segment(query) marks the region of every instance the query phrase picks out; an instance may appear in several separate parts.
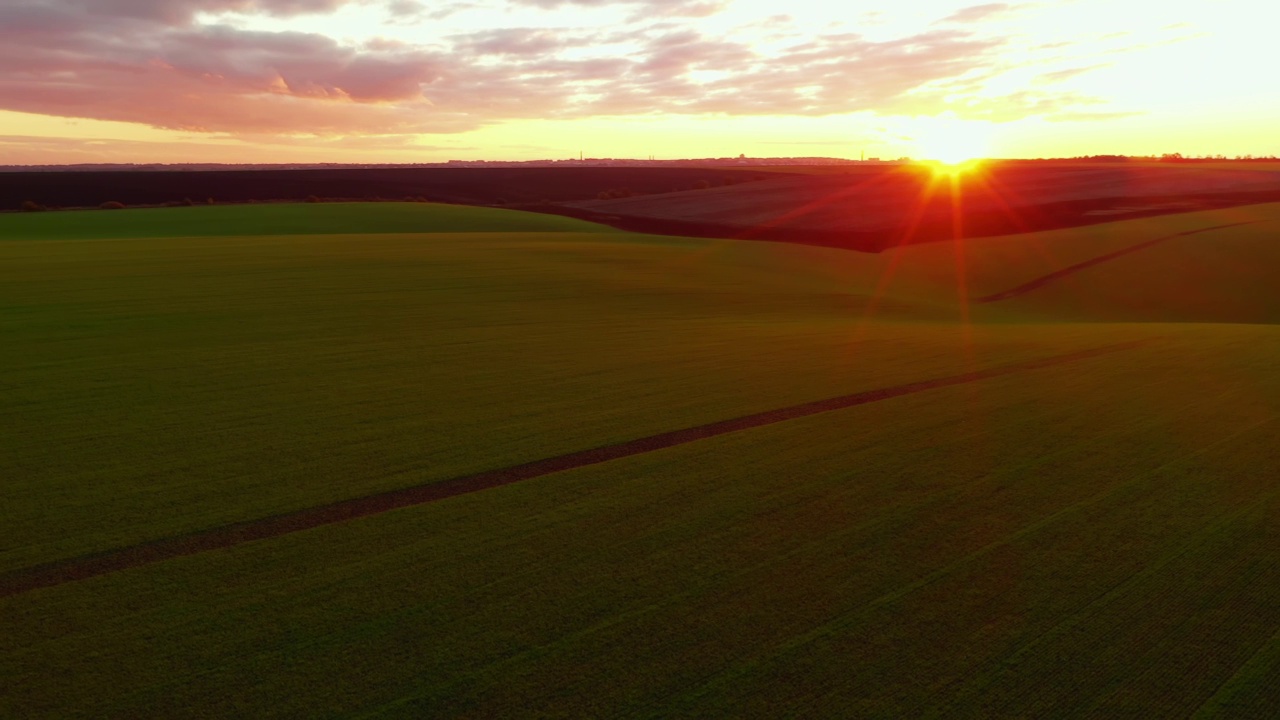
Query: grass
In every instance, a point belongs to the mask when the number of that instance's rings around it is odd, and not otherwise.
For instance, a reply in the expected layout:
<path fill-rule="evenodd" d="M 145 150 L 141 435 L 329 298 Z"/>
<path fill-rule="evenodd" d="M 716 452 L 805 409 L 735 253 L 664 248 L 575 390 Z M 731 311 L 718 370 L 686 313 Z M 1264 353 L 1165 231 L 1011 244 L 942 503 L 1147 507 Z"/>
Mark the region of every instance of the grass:
<path fill-rule="evenodd" d="M 1112 678 L 1152 691 L 1125 663 L 1187 631 L 1179 617 L 1234 596 L 1236 614 L 1216 621 L 1249 628 L 1279 621 L 1267 523 L 1278 507 L 1265 473 L 1238 474 L 1274 460 L 1266 411 L 1245 399 L 1278 390 L 1263 361 L 1278 348 L 1275 334 L 1238 329 L 1191 332 L 1119 363 L 1102 362 L 812 418 L 371 519 L 42 592 L 25 603 L 6 600 L 15 668 L 25 672 L 34 703 L 86 692 L 115 715 L 164 715 L 197 706 L 216 716 L 251 707 L 257 714 L 299 715 L 374 709 L 403 716 L 589 713 L 594 709 L 757 715 L 787 710 L 823 713 L 854 708 L 905 715 L 954 698 L 977 714 L 994 693 L 1039 687 L 1038 701 L 1087 663 L 1058 666 L 1051 659 L 1129 635 L 1110 671 L 1045 711 L 1049 714 L 1105 699 Z M 1160 700 L 1170 709 L 1202 701 L 1206 687 L 1266 638 L 1246 632 L 1222 656 L 1196 657 L 1199 685 Z M 104 662 L 141 681 L 74 687 Z M 1180 386 L 1187 368 L 1204 370 L 1217 391 L 1183 398 Z M 1202 588 L 1186 583 L 1222 562 L 1250 566 Z M 1125 624 L 1156 601 L 1170 627 Z M 174 678 L 165 669 L 180 663 L 213 672 Z"/>
<path fill-rule="evenodd" d="M 0 388 L 0 465 L 4 466 L 0 567 L 9 570 L 182 532 L 838 395 L 1145 337 L 1147 347 L 761 427 L 403 510 L 1 599 L 0 716 L 361 715 L 398 717 L 839 715 L 913 717 L 1275 714 L 1275 637 L 1280 628 L 1279 494 L 1274 483 L 1280 329 L 1267 324 L 1140 322 L 1118 308 L 1100 322 L 1078 322 L 1079 299 L 1052 289 L 965 313 L 956 303 L 955 246 L 916 247 L 877 257 L 816 248 L 598 233 L 387 233 L 0 242 Z M 1134 221 L 966 246 L 969 292 L 997 291 L 1156 233 L 1220 225 L 1216 213 Z M 1210 242 L 1220 259 L 1265 257 L 1265 229 L 1190 236 L 1125 257 L 1166 267 Z M 1122 276 L 1155 307 L 1169 288 L 1115 260 L 1088 271 Z M 1205 288 L 1226 296 L 1231 277 L 1207 274 Z M 871 300 L 892 265 L 886 298 Z"/>
<path fill-rule="evenodd" d="M 1273 291 L 1279 281 L 1277 247 L 1273 240 L 1280 225 L 1280 205 L 1268 204 L 1108 223 L 1101 225 L 956 243 L 939 243 L 910 246 L 886 252 L 881 264 L 895 279 L 890 291 L 896 295 L 954 302 L 962 286 L 971 299 L 998 293 L 1057 270 L 1152 240 L 1168 238 L 1157 245 L 1081 271 L 1000 306 L 1042 321 L 1257 322 L 1280 323 L 1280 293 Z M 1224 226 L 1236 226 L 1178 237 L 1173 235 Z M 974 308 L 979 314 L 990 308 Z"/>
<path fill-rule="evenodd" d="M 1274 290 L 1280 285 L 1280 246 L 1275 241 L 1280 229 L 1280 218 L 1273 213 L 1251 225 L 1228 228 L 1201 235 L 1174 237 L 1154 247 L 1075 274 L 1042 289 L 1027 298 L 1025 305 L 1052 309 L 1069 308 L 1072 317 L 1087 319 L 1122 318 L 1141 321 L 1279 323 L 1280 319 L 1280 294 Z"/>
<path fill-rule="evenodd" d="M 847 360 L 848 332 L 828 333 L 858 298 L 771 270 L 772 245 L 755 245 L 716 257 L 723 270 L 706 271 L 713 244 L 611 240 L 613 236 L 491 235 L 471 233 L 424 236 L 306 236 L 93 242 L 12 242 L 1 245 L 5 336 L 14 339 L 0 353 L 10 401 L 0 414 L 7 436 L 3 464 L 23 470 L 2 482 L 10 495 L 0 567 L 11 568 L 188 530 L 490 468 L 668 429 L 674 415 L 692 425 L 829 395 L 834 389 L 867 390 L 888 378 L 861 370 L 830 382 Z M 891 325 L 876 333 L 874 351 L 887 359 L 916 343 L 927 351 L 918 367 L 889 375 L 906 378 L 955 370 L 960 360 L 945 347 L 962 342 L 954 329 L 927 339 Z M 48 524 L 47 506 L 56 500 L 65 506 L 56 525 Z M 745 384 L 761 388 L 748 397 L 734 391 Z M 904 305 L 902 318 L 929 312 Z"/>

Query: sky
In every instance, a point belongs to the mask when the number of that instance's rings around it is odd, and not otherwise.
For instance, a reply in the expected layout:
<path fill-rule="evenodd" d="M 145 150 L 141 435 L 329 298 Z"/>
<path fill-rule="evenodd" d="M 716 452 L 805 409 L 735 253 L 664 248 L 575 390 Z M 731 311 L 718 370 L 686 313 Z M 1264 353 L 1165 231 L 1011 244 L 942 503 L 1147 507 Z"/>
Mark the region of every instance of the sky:
<path fill-rule="evenodd" d="M 1270 0 L 1065 0 L 1001 3 L 943 0 L 386 0 L 0 0 L 0 164 L 116 163 L 434 162 L 455 159 L 521 160 L 590 157 L 660 158 L 808 156 L 961 159 L 968 157 L 1066 157 L 1097 154 L 1280 155 L 1279 12 Z"/>

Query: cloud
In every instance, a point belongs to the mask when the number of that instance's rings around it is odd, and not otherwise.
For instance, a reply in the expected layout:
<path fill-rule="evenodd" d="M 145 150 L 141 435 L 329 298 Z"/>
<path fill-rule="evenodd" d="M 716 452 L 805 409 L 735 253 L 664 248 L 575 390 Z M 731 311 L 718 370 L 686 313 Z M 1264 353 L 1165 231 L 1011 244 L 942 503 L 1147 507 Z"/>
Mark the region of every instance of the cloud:
<path fill-rule="evenodd" d="M 420 0 L 387 0 L 383 6 L 387 18 L 383 23 L 387 25 L 410 25 L 417 24 L 427 21 L 438 21 L 460 13 L 477 9 L 483 6 L 478 2 L 466 2 L 462 0 L 438 5 L 433 7 Z"/>
<path fill-rule="evenodd" d="M 896 106 L 906 101 L 912 91 L 929 83 L 958 77 L 991 63 L 1002 42 L 995 39 L 980 39 L 957 31 L 932 31 L 890 41 L 875 42 L 851 34 L 822 35 L 771 58 L 755 58 L 744 70 L 715 82 L 689 89 L 682 101 L 694 110 L 732 114 L 767 114 L 824 115 L 871 110 L 892 113 Z M 715 47 L 715 54 L 726 56 L 727 48 Z"/>
<path fill-rule="evenodd" d="M 414 111 L 431 109 L 421 89 L 440 79 L 444 59 L 416 49 L 384 44 L 361 48 L 346 47 L 323 35 L 291 32 L 258 32 L 217 25 L 189 24 L 183 17 L 194 7 L 247 5 L 233 0 L 174 3 L 110 0 L 95 6 L 97 13 L 108 8 L 120 13 L 101 18 L 74 12 L 78 0 L 64 0 L 39 6 L 27 5 L 0 9 L 0 106 L 10 110 L 141 123 L 163 128 L 220 131 L 314 132 L 319 133 L 454 130 L 475 126 L 452 113 L 437 113 L 428 121 Z M 251 5 L 283 13 L 337 6 L 337 0 L 258 0 Z"/>
<path fill-rule="evenodd" d="M 605 7 L 628 6 L 643 6 L 649 11 L 669 14 L 673 13 L 678 14 L 690 6 L 701 7 L 709 5 L 720 7 L 728 4 L 722 0 L 516 0 L 514 4 L 550 10 L 566 7 Z"/>
<path fill-rule="evenodd" d="M 943 19 L 941 23 L 969 24 L 979 23 L 1001 15 L 1004 15 L 1020 7 L 1006 3 L 990 3 L 962 9 Z"/>
<path fill-rule="evenodd" d="M 459 132 L 511 119 L 670 114 L 776 115 L 818 116 L 862 111 L 930 113 L 953 108 L 940 89 L 1002 68 L 1006 39 L 947 25 L 891 40 L 872 40 L 854 33 L 800 35 L 779 18 L 771 50 L 763 50 L 748 36 L 702 34 L 686 22 L 662 19 L 661 12 L 699 12 L 721 3 L 702 0 L 515 0 L 540 8 L 618 6 L 655 13 L 646 21 L 610 28 L 503 28 L 439 36 L 430 47 L 383 39 L 348 45 L 316 33 L 264 31 L 194 20 L 197 13 L 232 11 L 286 15 L 334 10 L 349 0 L 43 0 L 0 6 L 0 108 L 41 114 L 140 123 L 162 128 L 214 133 L 336 136 Z M 1036 97 L 1007 97 L 1004 113 L 1066 111 L 1075 107 L 1072 97 L 1041 91 Z M 421 3 L 393 0 L 381 5 L 390 14 L 419 12 Z M 957 13 L 968 18 L 999 11 L 988 4 Z M 994 115 L 992 106 L 972 111 Z"/>
<path fill-rule="evenodd" d="M 1136 111 L 1094 112 L 1082 111 L 1063 111 L 1049 114 L 1045 116 L 1046 120 L 1057 122 L 1093 122 L 1114 120 L 1140 116 L 1147 113 Z"/>
<path fill-rule="evenodd" d="M 420 14 L 424 12 L 426 8 L 424 4 L 418 0 L 390 0 L 386 6 L 387 12 L 394 16 L 411 16 Z"/>
<path fill-rule="evenodd" d="M 371 157 L 390 162 L 402 161 L 407 153 L 435 150 L 457 152 L 475 151 L 480 148 L 457 145 L 425 145 L 417 142 L 419 135 L 358 136 L 327 138 L 307 138 L 269 135 L 231 138 L 223 136 L 194 137 L 180 140 L 127 140 L 100 138 L 70 138 L 22 135 L 0 135 L 0 165 L 39 165 L 56 156 L 59 163 L 197 162 L 204 163 L 227 163 L 229 157 L 244 157 L 246 147 L 252 147 L 256 158 L 262 162 L 314 162 L 317 156 L 331 157 L 335 155 L 368 161 Z"/>
<path fill-rule="evenodd" d="M 1107 66 L 1109 64 L 1097 64 L 1088 66 L 1069 68 L 1051 72 L 1041 75 L 1037 78 L 1037 82 L 1044 83 L 1059 83 Z"/>
<path fill-rule="evenodd" d="M 979 120 L 991 122 L 1007 122 L 1033 117 L 1055 120 L 1068 118 L 1085 119 L 1105 119 L 1110 116 L 1123 117 L 1139 113 L 1118 113 L 1091 110 L 1105 103 L 1102 99 L 1076 92 L 1051 91 L 1040 88 L 1031 88 L 998 94 L 973 95 L 960 99 L 954 98 L 944 86 L 912 94 L 904 99 L 898 111 L 907 115 L 937 115 L 945 112 L 966 120 Z"/>
<path fill-rule="evenodd" d="M 525 56 L 540 57 L 559 52 L 573 45 L 575 38 L 564 29 L 547 29 L 505 28 L 458 35 L 453 38 L 455 48 L 473 56 Z"/>
<path fill-rule="evenodd" d="M 286 17 L 307 14 L 331 12 L 356 0 L 53 0 L 44 3 L 26 2 L 15 3 L 19 8 L 26 6 L 46 6 L 80 15 L 120 20 L 125 19 L 161 22 L 172 25 L 188 23 L 199 13 L 222 13 L 226 12 L 259 13 Z"/>

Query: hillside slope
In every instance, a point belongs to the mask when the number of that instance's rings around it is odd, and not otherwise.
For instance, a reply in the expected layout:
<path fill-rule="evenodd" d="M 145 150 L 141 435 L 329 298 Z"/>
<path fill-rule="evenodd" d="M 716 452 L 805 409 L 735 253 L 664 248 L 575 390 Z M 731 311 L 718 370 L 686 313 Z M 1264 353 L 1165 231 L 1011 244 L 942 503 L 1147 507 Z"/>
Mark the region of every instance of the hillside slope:
<path fill-rule="evenodd" d="M 417 233 L 448 232 L 615 232 L 612 228 L 580 220 L 553 215 L 457 205 L 422 203 L 316 203 L 300 204 L 274 203 L 224 206 L 205 206 L 0 214 L 0 240 L 31 239 L 125 239 L 212 236 Z"/>
<path fill-rule="evenodd" d="M 888 292 L 959 302 L 966 298 L 974 313 L 1024 313 L 1038 319 L 1101 321 L 1279 323 L 1280 319 L 1280 203 L 1126 221 L 1059 231 L 906 247 L 884 253 L 879 267 L 882 277 L 891 278 Z"/>

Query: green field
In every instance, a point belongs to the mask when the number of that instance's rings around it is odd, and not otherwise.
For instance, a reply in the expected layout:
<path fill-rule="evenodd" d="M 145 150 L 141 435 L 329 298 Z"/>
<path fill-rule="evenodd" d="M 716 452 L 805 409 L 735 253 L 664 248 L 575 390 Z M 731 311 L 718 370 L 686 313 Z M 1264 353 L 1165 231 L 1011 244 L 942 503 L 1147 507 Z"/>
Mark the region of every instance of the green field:
<path fill-rule="evenodd" d="M 211 206 L 10 214 L 0 217 L 0 240 L 27 239 L 121 239 L 289 235 L 475 232 L 612 232 L 610 228 L 562 216 L 519 213 L 498 213 L 482 208 L 457 205 L 400 203 L 325 203 Z"/>
<path fill-rule="evenodd" d="M 1280 204 L 1168 216 L 1029 235 L 909 247 L 876 255 L 780 244 L 633 235 L 561 217 L 441 205 L 381 203 L 218 207 L 0 215 L 0 579 L 142 543 L 826 399 L 1004 367 L 1005 373 L 711 437 L 376 515 L 0 597 L 0 717 L 777 717 L 1280 717 L 1280 315 Z M 1161 242 L 1069 274 L 1008 301 L 969 303 L 1144 242 Z M 1145 340 L 1146 344 L 1024 369 L 1017 364 Z"/>

